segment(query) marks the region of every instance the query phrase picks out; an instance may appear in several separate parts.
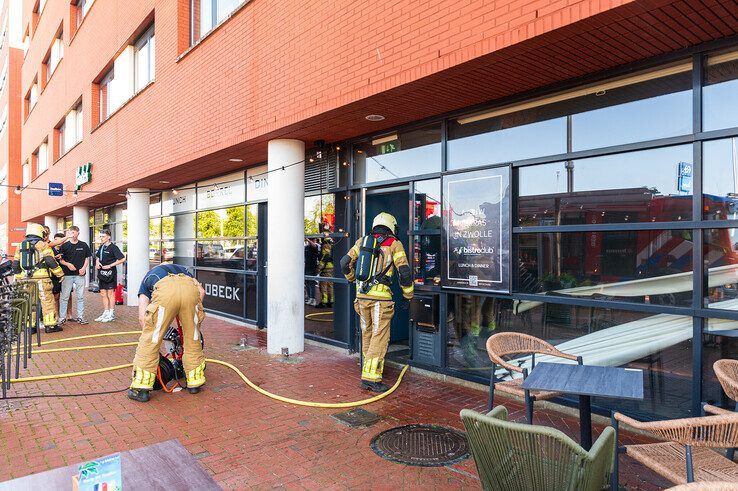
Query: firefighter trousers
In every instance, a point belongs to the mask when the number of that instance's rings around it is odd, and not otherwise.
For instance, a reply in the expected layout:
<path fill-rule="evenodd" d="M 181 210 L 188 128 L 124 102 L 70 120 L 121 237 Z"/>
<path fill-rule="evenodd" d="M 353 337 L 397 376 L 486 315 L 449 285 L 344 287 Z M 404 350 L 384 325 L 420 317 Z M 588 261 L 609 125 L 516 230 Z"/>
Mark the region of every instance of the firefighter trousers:
<path fill-rule="evenodd" d="M 359 314 L 362 334 L 362 351 L 363 357 L 362 380 L 377 382 L 382 380 L 384 361 L 389 342 L 391 321 L 394 314 L 394 302 L 390 300 L 378 300 L 358 298 L 354 302 L 355 311 Z"/>
<path fill-rule="evenodd" d="M 205 360 L 200 339 L 200 326 L 205 316 L 200 300 L 197 282 L 191 277 L 182 274 L 170 275 L 156 283 L 151 300 L 146 310 L 145 322 L 134 359 L 134 379 L 131 388 L 152 389 L 159 362 L 159 348 L 165 333 L 175 318 L 179 318 L 183 334 L 183 366 L 187 376 L 187 387 L 199 387 L 205 383 L 204 371 Z"/>
<path fill-rule="evenodd" d="M 334 286 L 332 282 L 323 281 L 319 282 L 319 286 L 321 297 L 321 303 L 326 304 L 332 304 L 334 300 Z M 321 272 L 321 276 L 328 277 L 333 277 L 334 271 L 332 267 L 328 268 L 324 268 Z"/>
<path fill-rule="evenodd" d="M 56 312 L 56 308 L 53 293 L 53 284 L 50 278 L 36 279 L 38 285 L 39 293 L 39 298 L 41 305 L 43 323 L 45 327 L 51 327 L 57 325 Z"/>

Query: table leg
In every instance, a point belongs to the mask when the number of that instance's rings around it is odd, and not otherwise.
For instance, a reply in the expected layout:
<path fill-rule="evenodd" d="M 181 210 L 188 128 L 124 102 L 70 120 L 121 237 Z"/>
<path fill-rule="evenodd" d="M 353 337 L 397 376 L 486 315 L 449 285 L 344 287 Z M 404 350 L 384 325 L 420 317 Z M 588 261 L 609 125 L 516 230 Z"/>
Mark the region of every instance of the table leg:
<path fill-rule="evenodd" d="M 592 443 L 591 411 L 590 395 L 580 395 L 579 399 L 580 423 L 580 445 L 586 450 L 590 450 Z"/>

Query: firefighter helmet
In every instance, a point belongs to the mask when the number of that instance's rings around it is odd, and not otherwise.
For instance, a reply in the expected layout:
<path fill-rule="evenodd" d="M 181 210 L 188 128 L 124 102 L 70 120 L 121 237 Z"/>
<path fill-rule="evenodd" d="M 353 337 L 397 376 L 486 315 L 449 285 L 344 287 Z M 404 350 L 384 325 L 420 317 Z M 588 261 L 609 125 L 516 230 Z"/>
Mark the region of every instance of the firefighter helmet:
<path fill-rule="evenodd" d="M 374 219 L 372 225 L 373 229 L 378 226 L 383 226 L 389 229 L 393 234 L 397 235 L 397 221 L 394 216 L 390 214 L 385 212 L 380 212 Z"/>
<path fill-rule="evenodd" d="M 40 238 L 44 238 L 45 230 L 43 225 L 36 223 L 32 222 L 28 222 L 25 234 L 27 236 L 36 236 Z"/>

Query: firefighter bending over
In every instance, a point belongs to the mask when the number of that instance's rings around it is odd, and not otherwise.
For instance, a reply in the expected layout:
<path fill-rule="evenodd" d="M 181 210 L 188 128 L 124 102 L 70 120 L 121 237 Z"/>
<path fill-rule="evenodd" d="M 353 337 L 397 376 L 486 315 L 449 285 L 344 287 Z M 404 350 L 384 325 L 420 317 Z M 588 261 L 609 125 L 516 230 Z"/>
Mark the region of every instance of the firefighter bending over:
<path fill-rule="evenodd" d="M 159 347 L 169 325 L 178 317 L 183 331 L 184 352 L 182 361 L 186 375 L 188 393 L 196 394 L 205 382 L 205 360 L 200 340 L 200 326 L 205 316 L 202 304 L 205 291 L 200 283 L 182 266 L 171 264 L 163 264 L 153 268 L 145 275 L 138 292 L 139 298 L 139 320 L 142 330 L 133 363 L 133 378 L 128 394 L 129 399 L 147 403 L 154 385 L 159 363 Z"/>
<path fill-rule="evenodd" d="M 377 215 L 373 221 L 371 233 L 358 241 L 341 260 L 341 271 L 349 281 L 357 281 L 357 297 L 354 303 L 354 307 L 360 318 L 363 360 L 361 380 L 363 388 L 378 392 L 384 392 L 389 389 L 382 381 L 383 365 L 389 342 L 391 320 L 394 313 L 394 305 L 391 289 L 393 269 L 397 271 L 398 280 L 403 292 L 403 297 L 408 300 L 412 299 L 414 291 L 412 277 L 406 254 L 400 241 L 397 237 L 397 221 L 391 214 L 383 212 Z"/>
<path fill-rule="evenodd" d="M 16 279 L 20 281 L 37 281 L 42 312 L 42 321 L 46 333 L 59 332 L 63 330 L 57 323 L 55 304 L 53 290 L 52 276 L 63 278 L 63 272 L 55 257 L 54 253 L 48 242 L 49 238 L 42 225 L 35 223 L 28 223 L 25 238 L 18 247 L 14 256 L 13 267 L 16 274 Z"/>

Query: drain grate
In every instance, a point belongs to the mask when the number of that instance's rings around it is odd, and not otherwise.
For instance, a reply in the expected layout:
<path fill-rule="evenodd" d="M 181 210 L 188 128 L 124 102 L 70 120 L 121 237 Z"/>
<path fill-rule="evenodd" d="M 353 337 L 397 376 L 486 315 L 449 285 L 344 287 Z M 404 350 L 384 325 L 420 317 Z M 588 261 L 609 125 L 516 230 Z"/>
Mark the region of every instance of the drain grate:
<path fill-rule="evenodd" d="M 439 467 L 457 463 L 469 457 L 469 446 L 465 434 L 455 429 L 433 425 L 423 425 L 417 424 L 397 427 L 385 431 L 377 435 L 371 442 L 371 448 L 378 455 L 386 460 L 415 466 L 430 467 Z"/>
<path fill-rule="evenodd" d="M 373 425 L 382 419 L 382 417 L 376 414 L 359 407 L 358 409 L 354 409 L 344 412 L 331 415 L 336 419 L 343 423 L 355 428 L 364 427 L 368 427 Z"/>

